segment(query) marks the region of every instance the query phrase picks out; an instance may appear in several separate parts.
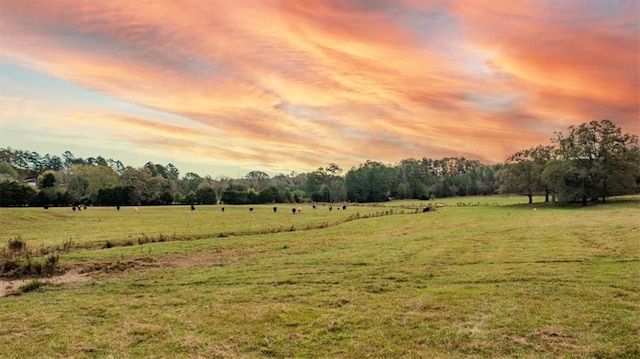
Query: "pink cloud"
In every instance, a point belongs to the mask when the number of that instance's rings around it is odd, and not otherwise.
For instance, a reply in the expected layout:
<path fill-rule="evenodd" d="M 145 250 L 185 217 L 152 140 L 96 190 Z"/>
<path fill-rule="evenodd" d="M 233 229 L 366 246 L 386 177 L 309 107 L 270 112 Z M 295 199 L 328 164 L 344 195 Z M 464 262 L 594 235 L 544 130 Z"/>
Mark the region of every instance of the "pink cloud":
<path fill-rule="evenodd" d="M 487 2 L 475 7 L 472 2 L 401 2 L 394 4 L 364 1 L 254 2 L 239 6 L 231 2 L 168 1 L 158 2 L 56 2 L 5 2 L 0 17 L 1 55 L 81 86 L 155 110 L 187 118 L 199 126 L 177 126 L 156 118 L 141 118 L 133 115 L 97 116 L 104 128 L 127 128 L 130 140 L 142 147 L 175 148 L 205 158 L 217 157 L 221 162 L 258 163 L 269 166 L 310 169 L 343 159 L 345 169 L 368 159 L 393 162 L 406 158 L 464 156 L 490 161 L 502 161 L 516 150 L 547 142 L 553 132 L 574 124 L 608 117 L 628 130 L 639 134 L 639 68 L 637 2 L 620 2 L 621 9 L 606 15 L 576 3 L 528 2 Z"/>

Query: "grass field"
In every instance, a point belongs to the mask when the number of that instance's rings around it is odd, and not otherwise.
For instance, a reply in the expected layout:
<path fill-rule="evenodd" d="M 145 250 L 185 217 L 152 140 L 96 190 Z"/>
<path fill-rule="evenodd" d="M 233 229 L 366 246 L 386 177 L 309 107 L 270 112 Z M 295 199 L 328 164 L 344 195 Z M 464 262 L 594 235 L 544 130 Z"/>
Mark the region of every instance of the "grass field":
<path fill-rule="evenodd" d="M 30 248 L 60 247 L 66 241 L 74 242 L 69 251 L 60 253 L 60 266 L 71 272 L 87 272 L 74 281 L 46 284 L 29 293 L 0 297 L 0 357 L 147 357 L 186 358 L 276 357 L 547 358 L 639 358 L 640 350 L 640 198 L 634 197 L 585 208 L 558 208 L 541 204 L 526 206 L 526 197 L 480 197 L 440 200 L 445 206 L 434 212 L 414 213 L 428 202 L 395 201 L 379 206 L 350 206 L 346 211 L 304 206 L 301 214 L 291 215 L 290 206 L 281 205 L 277 214 L 268 206 L 240 207 L 201 206 L 193 212 L 186 207 L 143 207 L 135 214 L 132 209 L 92 208 L 75 214 L 69 208 L 35 209 L 0 209 L 0 241 L 21 237 Z"/>

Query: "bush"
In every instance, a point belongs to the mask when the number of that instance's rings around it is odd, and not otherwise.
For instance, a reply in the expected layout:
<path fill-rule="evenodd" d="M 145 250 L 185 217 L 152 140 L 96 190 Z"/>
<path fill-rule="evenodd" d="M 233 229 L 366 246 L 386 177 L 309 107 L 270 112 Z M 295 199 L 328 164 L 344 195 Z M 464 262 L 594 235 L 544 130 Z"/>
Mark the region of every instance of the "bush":
<path fill-rule="evenodd" d="M 19 268 L 20 266 L 16 261 L 10 260 L 4 260 L 0 267 L 0 273 L 8 273 L 13 271 Z"/>
<path fill-rule="evenodd" d="M 17 289 L 21 292 L 24 293 L 32 292 L 37 290 L 46 285 L 47 283 L 38 279 L 34 279 L 26 283 Z"/>
<path fill-rule="evenodd" d="M 43 274 L 48 274 L 50 275 L 55 273 L 59 260 L 59 255 L 51 254 L 46 258 L 43 269 Z"/>
<path fill-rule="evenodd" d="M 22 184 L 14 181 L 4 181 L 0 183 L 0 206 L 23 206 L 28 204 L 32 202 L 36 195 L 36 191 L 32 188 L 27 185 Z"/>
<path fill-rule="evenodd" d="M 10 252 L 21 252 L 25 250 L 26 250 L 26 242 L 20 237 L 15 237 L 17 238 L 10 239 L 8 243 L 8 248 Z"/>
<path fill-rule="evenodd" d="M 58 269 L 59 255 L 51 253 L 43 258 L 34 258 L 31 252 L 24 250 L 18 255 L 11 255 L 7 256 L 6 251 L 0 262 L 0 275 L 13 277 L 30 276 L 50 276 L 56 274 Z"/>

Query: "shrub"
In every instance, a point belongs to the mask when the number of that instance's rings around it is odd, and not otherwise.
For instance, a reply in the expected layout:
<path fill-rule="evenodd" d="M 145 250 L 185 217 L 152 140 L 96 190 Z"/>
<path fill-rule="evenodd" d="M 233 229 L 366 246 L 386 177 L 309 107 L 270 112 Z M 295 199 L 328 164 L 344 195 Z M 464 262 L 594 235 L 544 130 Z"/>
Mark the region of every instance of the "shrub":
<path fill-rule="evenodd" d="M 0 273 L 8 273 L 15 270 L 19 268 L 20 266 L 17 261 L 11 260 L 4 260 L 1 266 L 0 267 Z"/>
<path fill-rule="evenodd" d="M 36 279 L 35 279 L 26 283 L 18 288 L 19 292 L 26 293 L 35 291 L 46 285 L 46 282 Z"/>
<path fill-rule="evenodd" d="M 20 252 L 24 250 L 26 250 L 26 242 L 20 237 L 15 237 L 17 238 L 10 239 L 8 243 L 8 249 L 12 252 Z"/>
<path fill-rule="evenodd" d="M 44 274 L 54 274 L 56 270 L 59 260 L 59 255 L 54 254 L 50 254 L 46 259 L 44 264 L 43 271 Z"/>

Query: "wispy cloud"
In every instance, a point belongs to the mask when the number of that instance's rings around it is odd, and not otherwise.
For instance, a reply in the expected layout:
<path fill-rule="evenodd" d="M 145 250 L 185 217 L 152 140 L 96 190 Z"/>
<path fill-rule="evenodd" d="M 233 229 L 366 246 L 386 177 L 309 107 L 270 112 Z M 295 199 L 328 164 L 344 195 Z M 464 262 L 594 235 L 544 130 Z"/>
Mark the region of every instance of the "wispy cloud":
<path fill-rule="evenodd" d="M 579 3 L 542 1 L 518 2 L 488 1 L 479 6 L 475 2 L 281 1 L 242 2 L 172 1 L 33 2 L 5 1 L 0 12 L 0 54 L 7 63 L 73 83 L 101 95 L 134 104 L 139 110 L 88 105 L 85 101 L 66 103 L 64 109 L 39 117 L 39 121 L 74 126 L 83 121 L 86 126 L 100 128 L 100 134 L 128 144 L 134 151 L 167 152 L 196 161 L 255 166 L 272 171 L 308 170 L 334 161 L 346 167 L 371 159 L 393 162 L 409 157 L 465 156 L 486 161 L 501 161 L 516 150 L 546 142 L 553 132 L 586 121 L 610 118 L 632 133 L 639 134 L 639 3 L 634 1 L 593 1 Z M 2 123 L 34 116 L 17 111 L 12 86 L 3 86 Z M 80 108 L 82 117 L 68 116 Z M 45 91 L 57 92 L 55 85 Z"/>

